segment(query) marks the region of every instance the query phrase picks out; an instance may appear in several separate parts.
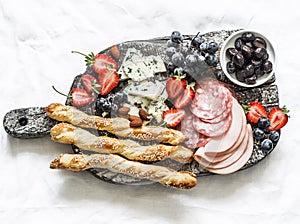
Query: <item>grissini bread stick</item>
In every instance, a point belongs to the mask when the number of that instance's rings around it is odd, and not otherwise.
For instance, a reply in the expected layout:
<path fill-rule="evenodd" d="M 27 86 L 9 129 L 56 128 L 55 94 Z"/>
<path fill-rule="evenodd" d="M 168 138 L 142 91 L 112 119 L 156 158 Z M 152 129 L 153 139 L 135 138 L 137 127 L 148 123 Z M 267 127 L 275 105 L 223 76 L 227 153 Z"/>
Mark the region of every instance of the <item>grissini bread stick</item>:
<path fill-rule="evenodd" d="M 160 142 L 167 143 L 174 145 L 177 145 L 188 138 L 180 131 L 169 128 L 154 126 L 144 126 L 137 128 L 131 128 L 129 120 L 122 118 L 101 118 L 103 117 L 89 115 L 71 106 L 67 106 L 57 103 L 53 103 L 45 108 L 47 115 L 51 118 L 55 120 L 66 122 L 85 128 L 91 128 L 99 130 L 104 130 L 121 137 L 126 137 L 143 140 L 155 140 Z"/>
<path fill-rule="evenodd" d="M 105 136 L 96 136 L 92 134 L 88 131 L 81 128 L 79 128 L 67 123 L 60 123 L 51 128 L 51 136 L 52 140 L 58 142 L 66 144 L 73 144 L 80 148 L 80 149 L 87 150 L 99 153 L 109 153 L 122 155 L 130 160 L 140 161 L 144 161 L 153 162 L 163 160 L 169 158 L 176 161 L 184 164 L 190 162 L 193 158 L 193 152 L 189 149 L 182 146 L 173 146 L 160 144 L 148 145 L 144 146 L 132 140 L 127 139 L 125 140 L 118 139 Z"/>
<path fill-rule="evenodd" d="M 125 174 L 133 177 L 143 179 L 147 179 L 161 184 L 166 186 L 173 187 L 181 189 L 189 189 L 193 187 L 197 184 L 197 179 L 195 174 L 189 172 L 181 171 L 176 171 L 166 167 L 146 164 L 140 163 L 141 162 L 130 161 L 119 156 L 114 154 L 93 154 L 89 155 L 77 154 L 61 154 L 50 163 L 50 168 L 55 169 L 60 169 L 69 170 L 77 172 L 92 168 L 104 168 L 114 172 Z"/>

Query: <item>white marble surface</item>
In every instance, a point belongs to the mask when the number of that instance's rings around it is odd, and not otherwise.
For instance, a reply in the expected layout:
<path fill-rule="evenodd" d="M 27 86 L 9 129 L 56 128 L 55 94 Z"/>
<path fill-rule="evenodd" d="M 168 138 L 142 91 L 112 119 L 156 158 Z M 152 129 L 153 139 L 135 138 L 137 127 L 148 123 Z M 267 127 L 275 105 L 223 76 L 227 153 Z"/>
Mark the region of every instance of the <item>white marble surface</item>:
<path fill-rule="evenodd" d="M 81 1 L 77 0 L 39 0 L 0 0 L 0 65 L 1 71 L 0 78 L 1 100 L 0 115 L 1 119 L 11 109 L 34 106 L 44 106 L 52 102 L 65 102 L 64 98 L 53 92 L 50 85 L 55 85 L 58 89 L 68 91 L 74 76 L 84 71 L 85 66 L 81 57 L 71 54 L 71 50 L 79 50 L 83 52 L 99 51 L 113 44 L 129 40 L 142 39 L 168 35 L 174 30 L 178 30 L 185 34 L 193 34 L 223 29 L 244 28 L 260 31 L 272 41 L 278 57 L 277 76 L 281 105 L 287 105 L 291 111 L 291 120 L 283 130 L 280 141 L 274 152 L 265 160 L 256 166 L 245 171 L 226 176 L 214 176 L 199 178 L 197 186 L 193 190 L 182 191 L 165 188 L 159 185 L 133 186 L 112 185 L 98 180 L 88 173 L 74 173 L 66 171 L 49 170 L 49 162 L 61 152 L 71 152 L 70 147 L 51 142 L 49 137 L 31 140 L 20 140 L 8 136 L 4 130 L 1 121 L 0 152 L 0 223 L 23 223 L 161 223 L 299 223 L 300 218 L 299 131 L 299 106 L 300 86 L 299 45 L 300 33 L 299 29 L 300 15 L 297 1 L 261 1 L 257 0 L 237 1 L 178 1 L 94 0 Z"/>

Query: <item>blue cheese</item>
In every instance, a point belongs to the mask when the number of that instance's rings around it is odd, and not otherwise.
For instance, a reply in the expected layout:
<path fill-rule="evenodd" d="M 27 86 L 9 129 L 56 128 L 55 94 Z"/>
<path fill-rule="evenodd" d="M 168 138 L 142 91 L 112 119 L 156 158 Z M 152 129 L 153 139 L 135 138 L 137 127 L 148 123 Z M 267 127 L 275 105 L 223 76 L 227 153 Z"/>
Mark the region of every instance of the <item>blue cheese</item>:
<path fill-rule="evenodd" d="M 158 101 L 154 101 L 150 103 L 148 109 L 148 113 L 154 117 L 157 121 L 158 123 L 162 122 L 162 116 L 163 112 L 169 109 L 165 103 L 163 98 L 159 98 Z"/>
<path fill-rule="evenodd" d="M 131 79 L 138 82 L 148 79 L 152 77 L 157 73 L 159 73 L 166 72 L 166 68 L 162 59 L 158 56 L 143 56 L 142 53 L 138 50 L 134 48 L 129 48 L 127 51 L 122 64 L 119 69 L 118 72 L 121 78 L 121 80 L 127 79 Z"/>
<path fill-rule="evenodd" d="M 145 98 L 152 100 L 157 100 L 157 99 L 163 92 L 165 88 L 165 86 L 161 81 L 155 80 L 153 81 L 145 80 L 139 83 L 135 82 L 134 82 L 128 85 L 125 89 L 126 92 L 130 95 L 137 96 Z"/>

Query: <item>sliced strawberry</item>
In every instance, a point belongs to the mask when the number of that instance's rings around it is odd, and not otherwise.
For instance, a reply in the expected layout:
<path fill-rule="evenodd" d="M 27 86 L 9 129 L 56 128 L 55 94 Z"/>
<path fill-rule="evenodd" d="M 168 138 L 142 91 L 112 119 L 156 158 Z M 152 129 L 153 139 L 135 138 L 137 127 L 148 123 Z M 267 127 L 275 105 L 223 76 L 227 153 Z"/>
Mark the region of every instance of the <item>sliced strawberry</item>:
<path fill-rule="evenodd" d="M 71 92 L 72 104 L 77 107 L 80 107 L 88 104 L 95 99 L 94 98 L 94 97 L 87 92 L 86 90 L 79 88 L 74 88 Z"/>
<path fill-rule="evenodd" d="M 94 58 L 95 61 L 93 65 L 93 70 L 94 68 L 95 72 L 99 74 L 100 73 L 105 70 L 111 70 L 116 71 L 117 69 L 117 63 L 114 59 L 109 56 L 105 54 L 97 54 Z"/>
<path fill-rule="evenodd" d="M 168 127 L 176 127 L 183 119 L 186 113 L 184 110 L 180 109 L 171 109 L 166 111 L 165 111 L 162 116 L 163 119 L 166 123 Z"/>
<path fill-rule="evenodd" d="M 107 69 L 105 69 L 99 74 L 98 79 L 98 80 L 100 84 L 100 94 L 102 95 L 106 95 L 111 92 L 114 88 L 118 86 L 119 82 L 119 76 L 115 71 Z"/>
<path fill-rule="evenodd" d="M 253 102 L 252 102 L 248 105 L 243 105 L 244 111 L 245 109 L 246 116 L 248 121 L 253 123 L 257 123 L 259 118 L 262 117 L 268 117 L 268 116 L 267 112 L 265 108 L 260 102 L 255 101 Z"/>
<path fill-rule="evenodd" d="M 98 83 L 97 79 L 93 76 L 89 74 L 86 74 L 81 77 L 81 79 L 82 83 L 86 91 L 90 94 L 92 94 L 94 92 L 98 94 L 99 92 L 100 85 Z"/>
<path fill-rule="evenodd" d="M 195 95 L 195 91 L 193 87 L 194 86 L 194 82 L 192 85 L 187 85 L 183 92 L 176 98 L 174 104 L 175 108 L 180 109 L 184 108 L 185 107 L 190 104 L 190 103 L 193 99 Z"/>
<path fill-rule="evenodd" d="M 104 70 L 108 69 L 111 70 L 116 71 L 118 66 L 116 61 L 114 59 L 109 56 L 105 54 L 99 54 L 95 55 L 92 53 L 91 53 L 88 55 L 82 53 L 77 51 L 72 51 L 72 53 L 77 53 L 82 55 L 85 56 L 85 61 L 87 66 L 92 66 L 94 70 L 97 74 L 99 74 Z"/>
<path fill-rule="evenodd" d="M 179 76 L 175 77 L 171 77 L 167 80 L 166 85 L 166 90 L 168 94 L 168 97 L 172 99 L 176 98 L 178 96 L 183 92 L 187 85 L 187 81 L 184 79 L 182 79 L 182 76 Z"/>
<path fill-rule="evenodd" d="M 285 107 L 287 106 L 285 106 L 281 108 L 277 107 L 275 107 L 270 110 L 268 118 L 269 118 L 270 122 L 269 130 L 278 130 L 285 126 L 288 121 L 289 116 L 286 114 L 290 111 Z"/>
<path fill-rule="evenodd" d="M 88 104 L 94 100 L 95 98 L 94 96 L 90 94 L 84 89 L 80 88 L 76 88 L 72 89 L 71 93 L 68 95 L 63 93 L 59 91 L 53 86 L 51 87 L 58 93 L 72 100 L 72 104 L 77 107 L 80 107 Z"/>

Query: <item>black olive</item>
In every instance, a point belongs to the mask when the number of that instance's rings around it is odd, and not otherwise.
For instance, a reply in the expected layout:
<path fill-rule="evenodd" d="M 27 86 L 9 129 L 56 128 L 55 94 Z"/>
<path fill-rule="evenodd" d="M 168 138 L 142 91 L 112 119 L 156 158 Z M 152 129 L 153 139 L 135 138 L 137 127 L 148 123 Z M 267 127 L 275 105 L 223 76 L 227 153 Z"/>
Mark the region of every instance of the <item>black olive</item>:
<path fill-rule="evenodd" d="M 262 58 L 263 61 L 265 61 L 269 59 L 269 54 L 267 53 L 265 54 L 264 55 Z"/>
<path fill-rule="evenodd" d="M 242 45 L 244 44 L 241 38 L 237 38 L 235 41 L 235 44 L 234 45 L 237 50 L 240 50 Z"/>
<path fill-rule="evenodd" d="M 267 52 L 265 48 L 257 48 L 256 50 L 255 48 L 254 55 L 256 59 L 261 59 L 265 57 L 265 54 L 267 54 Z"/>
<path fill-rule="evenodd" d="M 261 37 L 256 37 L 252 43 L 254 47 L 259 48 L 266 48 L 267 46 L 267 44 L 265 40 Z"/>
<path fill-rule="evenodd" d="M 263 64 L 263 68 L 264 72 L 268 73 L 272 71 L 273 69 L 273 64 L 269 61 L 265 61 Z"/>
<path fill-rule="evenodd" d="M 260 67 L 262 65 L 262 61 L 260 60 L 251 59 L 251 63 L 253 64 L 255 69 Z"/>
<path fill-rule="evenodd" d="M 227 62 L 226 69 L 227 67 L 227 72 L 230 74 L 234 73 L 236 71 L 236 67 L 234 63 L 232 61 L 228 61 L 230 62 Z"/>
<path fill-rule="evenodd" d="M 249 64 L 245 67 L 244 72 L 245 70 L 245 78 L 251 77 L 254 73 L 254 65 L 253 64 Z"/>
<path fill-rule="evenodd" d="M 238 50 L 232 47 L 230 49 L 229 47 L 226 51 L 226 56 L 231 59 L 232 59 L 233 56 L 238 53 Z"/>
<path fill-rule="evenodd" d="M 243 40 L 241 41 L 247 42 L 251 42 L 255 40 L 255 35 L 251 32 L 244 32 L 242 35 L 241 39 Z"/>
<path fill-rule="evenodd" d="M 265 74 L 264 70 L 260 67 L 254 70 L 256 71 L 254 72 L 257 77 L 261 77 L 262 76 Z"/>
<path fill-rule="evenodd" d="M 238 70 L 236 73 L 236 77 L 238 81 L 243 82 L 245 81 L 245 71 L 243 70 Z"/>
<path fill-rule="evenodd" d="M 250 59 L 252 57 L 253 49 L 246 45 L 242 45 L 241 47 L 241 51 L 245 59 Z"/>
<path fill-rule="evenodd" d="M 253 76 L 246 78 L 245 79 L 245 83 L 248 84 L 252 85 L 256 83 L 257 78 L 255 74 Z"/>
<path fill-rule="evenodd" d="M 235 54 L 232 59 L 233 63 L 237 66 L 241 68 L 244 64 L 245 62 L 244 55 L 243 57 L 242 53 L 238 52 L 240 53 Z"/>

